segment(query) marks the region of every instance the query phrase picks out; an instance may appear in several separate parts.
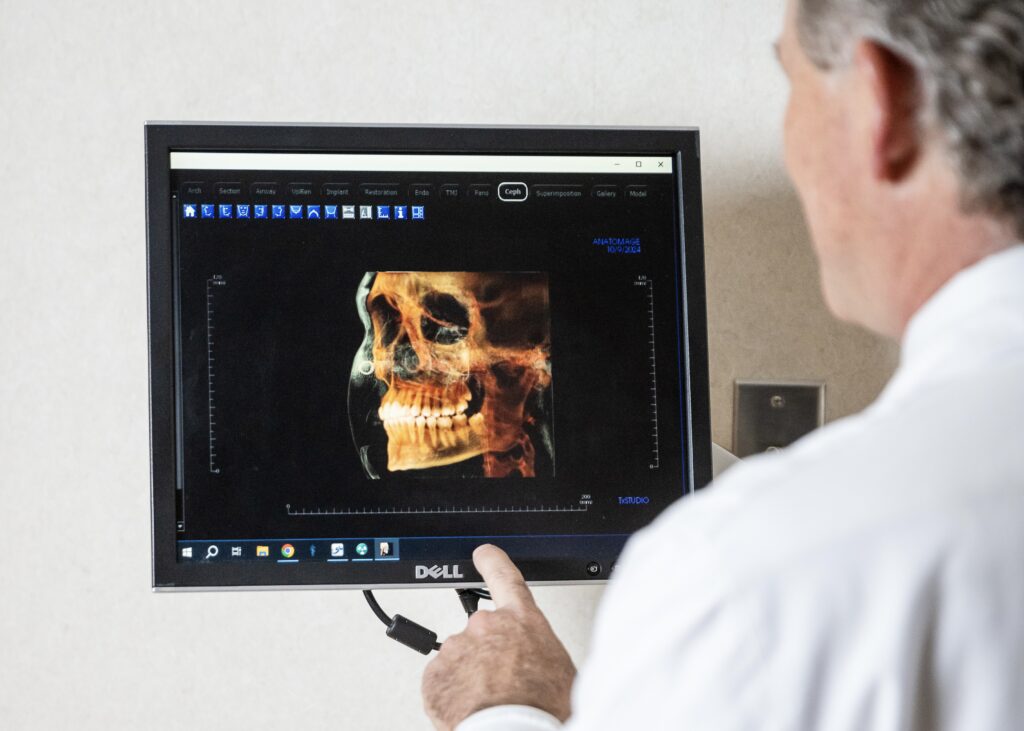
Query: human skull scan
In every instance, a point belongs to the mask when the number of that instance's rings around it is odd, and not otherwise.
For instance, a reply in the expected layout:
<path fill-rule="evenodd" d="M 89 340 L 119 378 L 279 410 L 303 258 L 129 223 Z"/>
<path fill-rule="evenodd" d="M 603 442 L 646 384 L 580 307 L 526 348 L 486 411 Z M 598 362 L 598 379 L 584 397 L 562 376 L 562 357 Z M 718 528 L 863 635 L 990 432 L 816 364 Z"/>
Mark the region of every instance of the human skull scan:
<path fill-rule="evenodd" d="M 531 477 L 554 474 L 554 452 L 552 434 L 552 378 L 548 276 L 544 273 L 486 272 L 368 272 L 362 279 L 355 302 L 365 328 L 365 338 L 353 362 L 349 388 L 350 417 L 357 450 L 367 475 L 377 479 L 396 472 L 419 477 Z"/>

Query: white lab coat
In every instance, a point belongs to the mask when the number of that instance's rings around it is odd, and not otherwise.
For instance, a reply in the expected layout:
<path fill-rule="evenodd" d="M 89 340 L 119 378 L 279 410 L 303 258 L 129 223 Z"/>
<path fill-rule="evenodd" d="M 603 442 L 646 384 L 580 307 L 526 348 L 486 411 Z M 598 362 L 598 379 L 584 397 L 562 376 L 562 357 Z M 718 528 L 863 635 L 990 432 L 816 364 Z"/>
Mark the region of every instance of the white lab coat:
<path fill-rule="evenodd" d="M 915 315 L 904 338 L 901 365 L 881 397 L 863 413 L 830 425 L 779 454 L 756 458 L 731 469 L 714 487 L 675 505 L 629 543 L 599 611 L 592 650 L 575 686 L 569 731 L 644 729 L 890 731 L 1006 731 L 1024 728 L 1024 246 L 1016 246 L 958 274 Z M 538 710 L 508 705 L 479 712 L 459 726 L 459 731 L 519 731 L 557 728 L 557 721 Z"/>

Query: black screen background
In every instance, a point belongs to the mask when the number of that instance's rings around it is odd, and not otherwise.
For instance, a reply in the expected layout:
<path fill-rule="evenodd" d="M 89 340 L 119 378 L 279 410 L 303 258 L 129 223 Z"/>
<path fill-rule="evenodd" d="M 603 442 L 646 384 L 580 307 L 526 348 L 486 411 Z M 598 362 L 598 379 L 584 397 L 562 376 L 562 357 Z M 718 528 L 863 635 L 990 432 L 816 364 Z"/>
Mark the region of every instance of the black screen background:
<path fill-rule="evenodd" d="M 677 291 L 678 219 L 675 176 L 492 175 L 344 174 L 352 182 L 460 184 L 464 193 L 458 201 L 292 199 L 285 193 L 273 203 L 426 204 L 426 221 L 180 220 L 181 202 L 237 202 L 214 196 L 176 201 L 183 502 L 179 540 L 373 536 L 489 536 L 533 534 L 628 533 L 640 528 L 684 492 Z M 365 335 L 355 304 L 356 288 L 367 270 L 441 271 L 546 271 L 550 282 L 555 476 L 526 479 L 429 479 L 401 473 L 372 481 L 365 476 L 350 433 L 347 394 L 351 363 Z M 584 200 L 510 202 L 467 200 L 466 186 L 512 179 L 530 184 L 568 183 L 586 186 Z M 594 499 L 587 512 L 311 516 L 289 516 L 286 506 L 308 510 L 577 505 L 585 493 Z M 315 191 L 339 174 L 174 171 L 175 188 L 185 181 L 241 181 L 244 191 L 254 181 L 313 181 Z M 207 360 L 207 284 L 216 275 L 225 281 L 213 289 L 217 474 L 210 474 Z M 650 351 L 646 291 L 634 283 L 642 275 L 654 283 L 659 467 L 652 470 Z M 650 197 L 642 201 L 599 201 L 588 195 L 592 184 L 647 185 Z M 642 254 L 612 254 L 593 243 L 595 236 L 640 238 Z M 619 505 L 620 496 L 649 496 L 646 505 Z"/>

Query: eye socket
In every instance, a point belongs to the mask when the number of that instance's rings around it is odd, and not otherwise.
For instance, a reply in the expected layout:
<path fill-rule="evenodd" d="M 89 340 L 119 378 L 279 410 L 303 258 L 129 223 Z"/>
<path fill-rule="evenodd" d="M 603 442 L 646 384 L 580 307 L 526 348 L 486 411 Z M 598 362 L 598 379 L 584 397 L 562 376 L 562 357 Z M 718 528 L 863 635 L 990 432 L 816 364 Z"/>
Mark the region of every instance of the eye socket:
<path fill-rule="evenodd" d="M 442 293 L 428 293 L 423 300 L 424 310 L 432 317 L 443 323 L 448 323 L 454 326 L 468 328 L 470 323 L 469 312 L 454 296 Z"/>
<path fill-rule="evenodd" d="M 379 295 L 369 303 L 368 310 L 376 330 L 380 333 L 381 343 L 385 346 L 390 346 L 399 335 L 401 324 L 401 313 L 391 305 L 385 296 Z"/>
<path fill-rule="evenodd" d="M 450 295 L 441 293 L 430 293 L 424 297 L 423 308 L 426 314 L 421 320 L 421 329 L 425 338 L 442 345 L 450 345 L 459 342 L 467 337 L 470 323 L 469 312 L 456 298 Z"/>

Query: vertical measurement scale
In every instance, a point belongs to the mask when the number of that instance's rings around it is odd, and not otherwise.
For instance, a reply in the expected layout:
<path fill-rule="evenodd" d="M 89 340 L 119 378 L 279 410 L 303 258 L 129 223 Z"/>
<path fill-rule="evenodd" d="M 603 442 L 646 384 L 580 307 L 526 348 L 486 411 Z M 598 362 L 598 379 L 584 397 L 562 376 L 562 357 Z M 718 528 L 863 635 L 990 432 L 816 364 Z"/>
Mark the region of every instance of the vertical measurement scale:
<path fill-rule="evenodd" d="M 208 387 L 208 419 L 209 441 L 209 473 L 214 474 L 220 474 L 220 469 L 216 463 L 215 409 L 214 397 L 215 393 L 214 382 L 215 377 L 214 362 L 214 293 L 217 288 L 225 286 L 226 283 L 222 275 L 214 275 L 206 282 L 207 337 Z"/>
<path fill-rule="evenodd" d="M 658 424 L 657 383 L 656 358 L 655 327 L 654 292 L 653 282 L 645 275 L 639 275 L 634 282 L 635 286 L 645 288 L 648 313 L 649 357 L 649 366 L 651 409 L 652 439 L 652 459 L 649 465 L 650 470 L 654 470 L 660 467 L 659 429 Z"/>

